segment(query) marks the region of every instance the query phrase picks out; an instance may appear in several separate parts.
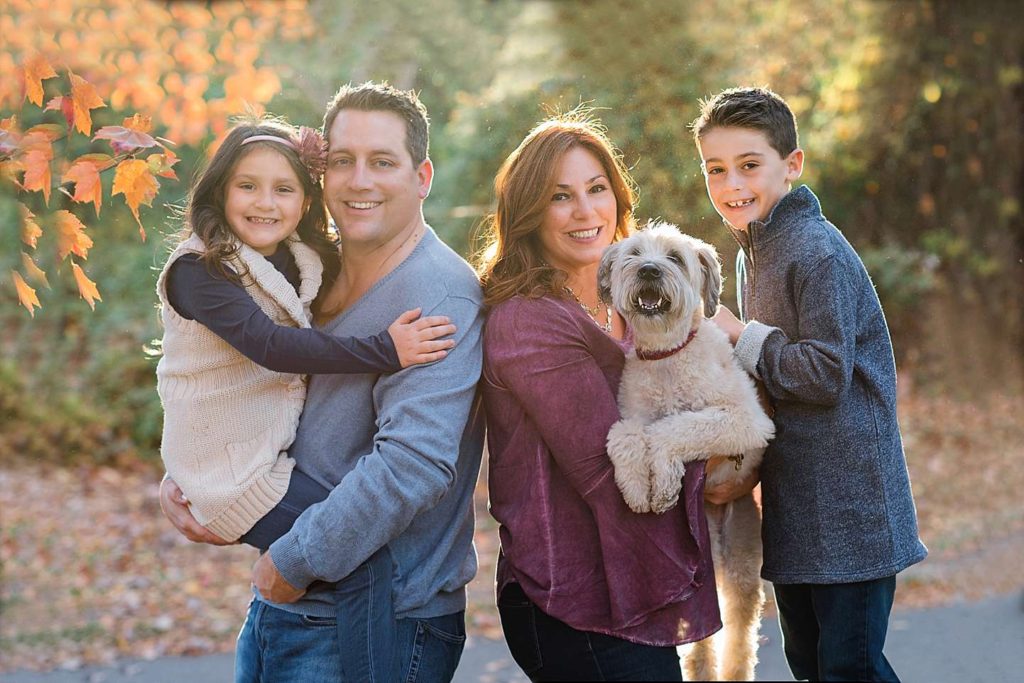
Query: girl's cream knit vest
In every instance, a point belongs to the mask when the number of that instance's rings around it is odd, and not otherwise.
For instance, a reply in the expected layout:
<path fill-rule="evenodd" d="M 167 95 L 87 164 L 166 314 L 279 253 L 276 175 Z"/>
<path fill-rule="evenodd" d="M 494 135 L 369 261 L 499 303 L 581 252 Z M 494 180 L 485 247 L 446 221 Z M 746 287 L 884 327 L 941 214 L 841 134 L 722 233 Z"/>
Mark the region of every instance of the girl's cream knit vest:
<path fill-rule="evenodd" d="M 202 324 L 179 316 L 167 300 L 166 279 L 171 264 L 185 253 L 204 253 L 203 241 L 194 234 L 174 249 L 157 281 L 164 332 L 161 358 L 157 366 L 158 392 L 165 412 L 161 453 L 167 471 L 190 501 L 191 512 L 198 522 L 226 540 L 237 540 L 280 501 L 287 489 L 294 462 L 285 452 L 294 438 L 306 391 L 305 376 L 274 372 L 255 364 Z M 287 242 L 301 274 L 299 294 L 274 265 L 250 247 L 242 244 L 236 259 L 248 267 L 249 276 L 244 278 L 246 291 L 275 324 L 310 328 L 310 306 L 321 285 L 322 264 L 317 253 L 293 235 Z M 237 272 L 241 270 L 236 263 L 231 265 Z"/>

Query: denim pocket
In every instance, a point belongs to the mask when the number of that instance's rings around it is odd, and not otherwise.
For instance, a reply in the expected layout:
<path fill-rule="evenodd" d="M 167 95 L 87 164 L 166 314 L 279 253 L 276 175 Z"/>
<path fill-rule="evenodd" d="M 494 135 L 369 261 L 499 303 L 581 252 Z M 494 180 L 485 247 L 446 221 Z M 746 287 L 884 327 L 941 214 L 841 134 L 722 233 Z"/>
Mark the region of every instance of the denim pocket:
<path fill-rule="evenodd" d="M 336 617 L 308 615 L 300 615 L 302 623 L 307 626 L 315 628 L 331 628 L 333 629 L 337 627 L 337 621 Z"/>
<path fill-rule="evenodd" d="M 465 624 L 463 619 L 456 620 L 452 619 L 450 624 L 456 628 L 442 628 L 436 619 L 431 621 L 425 620 L 419 621 L 419 626 L 428 633 L 437 638 L 444 641 L 455 644 L 460 644 L 464 643 L 466 639 Z"/>
<path fill-rule="evenodd" d="M 466 638 L 465 632 L 464 611 L 455 614 L 431 618 L 410 620 L 415 626 L 411 655 L 404 679 L 406 683 L 414 683 L 418 681 L 444 681 L 451 680 L 460 660 Z"/>

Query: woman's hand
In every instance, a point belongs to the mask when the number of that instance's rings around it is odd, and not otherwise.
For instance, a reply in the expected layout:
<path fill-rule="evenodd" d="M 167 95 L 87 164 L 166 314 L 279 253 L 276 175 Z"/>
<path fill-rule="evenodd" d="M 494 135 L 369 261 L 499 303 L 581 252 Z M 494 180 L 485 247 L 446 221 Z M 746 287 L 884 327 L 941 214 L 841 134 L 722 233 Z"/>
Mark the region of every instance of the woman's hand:
<path fill-rule="evenodd" d="M 183 536 L 192 542 L 219 545 L 230 545 L 234 542 L 226 541 L 197 522 L 190 512 L 187 499 L 176 483 L 169 476 L 165 476 L 160 485 L 159 498 L 161 508 L 165 516 Z"/>
<path fill-rule="evenodd" d="M 759 482 L 759 469 L 754 469 L 744 478 L 740 480 L 729 480 L 705 489 L 705 500 L 716 505 L 726 504 L 751 493 Z M 722 466 L 732 466 L 725 455 L 720 457 L 725 461 L 719 464 Z M 709 462 L 709 467 L 717 459 L 713 457 Z"/>
<path fill-rule="evenodd" d="M 418 308 L 404 312 L 387 329 L 395 345 L 402 368 L 417 364 L 427 363 L 443 359 L 455 344 L 453 339 L 440 339 L 455 333 L 456 327 L 450 323 L 450 319 L 444 316 L 419 317 L 422 309 Z"/>

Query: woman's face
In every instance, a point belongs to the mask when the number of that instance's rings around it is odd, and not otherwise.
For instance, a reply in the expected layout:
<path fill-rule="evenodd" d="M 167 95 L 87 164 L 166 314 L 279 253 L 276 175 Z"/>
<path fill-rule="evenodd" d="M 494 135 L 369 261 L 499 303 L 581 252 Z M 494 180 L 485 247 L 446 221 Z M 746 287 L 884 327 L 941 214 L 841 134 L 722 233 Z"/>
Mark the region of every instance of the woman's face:
<path fill-rule="evenodd" d="M 553 186 L 549 191 L 548 204 L 542 216 L 538 234 L 543 258 L 551 265 L 571 274 L 598 264 L 603 251 L 614 240 L 617 218 L 617 202 L 606 172 L 597 157 L 585 147 L 574 147 L 563 155 L 557 166 Z"/>

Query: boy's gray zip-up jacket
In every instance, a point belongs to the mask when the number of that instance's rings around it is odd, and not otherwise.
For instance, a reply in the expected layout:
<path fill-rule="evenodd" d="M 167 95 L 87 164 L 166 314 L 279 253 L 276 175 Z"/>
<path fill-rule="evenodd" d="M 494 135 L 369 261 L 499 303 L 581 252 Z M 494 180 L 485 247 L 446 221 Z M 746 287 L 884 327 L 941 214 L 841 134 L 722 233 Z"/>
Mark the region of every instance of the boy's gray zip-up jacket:
<path fill-rule="evenodd" d="M 888 330 L 876 292 L 861 260 L 842 234 L 822 215 L 818 200 L 806 185 L 785 195 L 765 222 L 753 221 L 746 232 L 732 230 L 741 247 L 737 260 L 737 292 L 742 320 L 749 321 L 736 346 L 736 355 L 745 369 L 763 382 L 775 408 L 776 437 L 768 446 L 761 469 L 764 558 L 762 577 L 776 583 L 848 583 L 891 576 L 924 558 L 928 551 L 919 539 L 915 508 L 897 420 L 895 364 Z"/>

